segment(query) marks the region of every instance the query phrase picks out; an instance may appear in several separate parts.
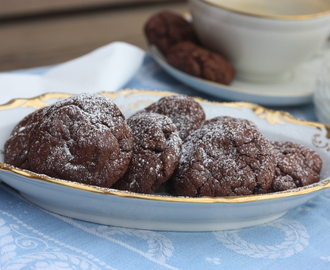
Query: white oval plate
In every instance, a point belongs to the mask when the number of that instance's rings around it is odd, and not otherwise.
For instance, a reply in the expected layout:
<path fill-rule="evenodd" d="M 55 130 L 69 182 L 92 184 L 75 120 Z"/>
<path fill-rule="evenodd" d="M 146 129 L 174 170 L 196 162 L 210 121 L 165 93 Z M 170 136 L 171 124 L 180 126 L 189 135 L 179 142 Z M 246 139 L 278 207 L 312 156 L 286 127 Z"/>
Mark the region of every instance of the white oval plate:
<path fill-rule="evenodd" d="M 306 187 L 283 192 L 259 195 L 224 197 L 211 198 L 207 197 L 200 198 L 175 197 L 167 195 L 147 195 L 126 192 L 86 185 L 53 178 L 16 168 L 7 164 L 3 163 L 3 148 L 0 163 L 0 179 L 17 190 L 29 201 L 43 208 L 58 214 L 91 222 L 109 225 L 154 230 L 187 231 L 205 231 L 235 229 L 258 225 L 278 218 L 290 210 L 304 203 L 318 195 L 324 189 L 330 187 L 330 150 L 329 127 L 319 123 L 297 120 L 287 113 L 279 111 L 274 111 L 249 103 L 216 103 L 196 98 L 202 105 L 206 112 L 207 118 L 222 115 L 245 118 L 254 122 L 265 136 L 272 140 L 288 140 L 300 143 L 317 151 L 322 157 L 324 164 L 321 174 L 321 182 Z M 0 115 L 2 120 L 0 124 L 0 144 L 2 149 L 13 128 L 24 116 L 41 107 L 70 96 L 70 94 L 56 93 L 50 93 L 30 99 L 17 99 L 0 106 Z M 104 92 L 99 94 L 111 97 L 127 116 L 159 99 L 163 96 L 173 95 L 175 93 L 144 90 L 124 90 L 117 92 Z"/>
<path fill-rule="evenodd" d="M 231 85 L 226 85 L 198 78 L 185 73 L 169 65 L 165 58 L 153 44 L 150 48 L 150 52 L 154 60 L 170 75 L 186 85 L 206 94 L 219 98 L 231 101 L 242 101 L 255 103 L 266 106 L 285 106 L 300 105 L 312 102 L 313 95 L 315 91 L 317 76 L 317 72 L 319 71 L 322 61 L 321 55 L 310 60 L 290 74 L 290 77 L 284 81 L 269 83 L 255 83 L 246 81 L 242 81 L 237 78 L 235 78 Z"/>

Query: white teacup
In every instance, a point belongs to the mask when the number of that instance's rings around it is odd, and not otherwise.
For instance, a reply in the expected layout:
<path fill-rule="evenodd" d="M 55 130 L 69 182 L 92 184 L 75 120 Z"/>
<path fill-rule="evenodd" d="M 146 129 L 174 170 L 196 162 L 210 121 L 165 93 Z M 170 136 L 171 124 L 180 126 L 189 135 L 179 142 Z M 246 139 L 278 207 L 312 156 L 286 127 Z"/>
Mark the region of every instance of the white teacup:
<path fill-rule="evenodd" d="M 255 81 L 278 81 L 289 77 L 289 73 L 304 62 L 320 49 L 329 35 L 330 17 L 330 0 L 189 0 L 190 10 L 193 20 L 193 24 L 198 36 L 205 47 L 224 55 L 235 66 L 238 78 Z"/>

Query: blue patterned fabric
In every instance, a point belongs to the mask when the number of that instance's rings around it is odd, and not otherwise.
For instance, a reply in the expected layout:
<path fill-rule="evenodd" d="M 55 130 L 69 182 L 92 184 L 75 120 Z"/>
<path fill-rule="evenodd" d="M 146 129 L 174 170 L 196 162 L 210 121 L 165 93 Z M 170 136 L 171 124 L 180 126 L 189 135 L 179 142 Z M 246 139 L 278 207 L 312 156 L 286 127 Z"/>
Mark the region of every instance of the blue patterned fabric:
<path fill-rule="evenodd" d="M 290 211 L 280 219 L 263 225 L 245 229 L 213 232 L 167 232 L 129 229 L 89 223 L 57 215 L 41 209 L 24 200 L 16 191 L 1 182 L 0 189 L 0 270 L 17 269 L 85 269 L 180 269 L 184 270 L 201 269 L 330 269 L 330 190 L 325 191 L 314 199 L 303 205 Z M 155 62 L 147 54 L 142 68 L 125 88 L 136 88 L 172 91 L 193 96 L 199 96 L 215 101 L 219 100 L 201 94 L 185 86 L 165 74 Z M 281 108 L 302 119 L 315 120 L 313 103 L 308 105 L 290 108 Z M 45 69 L 34 69 L 23 72 L 42 73 Z"/>

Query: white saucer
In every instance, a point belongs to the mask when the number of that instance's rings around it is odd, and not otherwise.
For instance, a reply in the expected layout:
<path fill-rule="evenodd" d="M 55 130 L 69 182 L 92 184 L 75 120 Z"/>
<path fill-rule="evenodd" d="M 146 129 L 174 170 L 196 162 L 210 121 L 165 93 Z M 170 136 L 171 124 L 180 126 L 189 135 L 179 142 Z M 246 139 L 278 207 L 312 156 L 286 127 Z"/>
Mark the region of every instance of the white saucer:
<path fill-rule="evenodd" d="M 155 46 L 151 46 L 150 49 L 151 54 L 156 62 L 169 74 L 183 83 L 199 91 L 222 99 L 234 101 L 243 101 L 255 103 L 268 106 L 278 106 L 299 105 L 311 102 L 315 91 L 317 75 L 322 63 L 322 55 L 316 56 L 312 59 L 311 59 L 292 73 L 287 80 L 279 82 L 269 83 L 254 83 L 240 80 L 236 78 L 230 86 L 201 79 L 187 74 L 176 69 L 169 65 L 165 58 Z"/>

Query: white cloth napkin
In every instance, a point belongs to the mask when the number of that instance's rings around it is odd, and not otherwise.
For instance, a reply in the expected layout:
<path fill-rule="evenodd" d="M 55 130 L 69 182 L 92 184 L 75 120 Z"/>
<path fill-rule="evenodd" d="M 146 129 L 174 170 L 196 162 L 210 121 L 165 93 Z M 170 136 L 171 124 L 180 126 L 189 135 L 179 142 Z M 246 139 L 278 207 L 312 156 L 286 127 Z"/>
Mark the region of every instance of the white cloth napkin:
<path fill-rule="evenodd" d="M 0 104 L 6 103 L 14 98 L 27 98 L 36 96 L 48 92 L 62 92 L 76 94 L 85 92 L 88 93 L 94 93 L 104 91 L 115 91 L 121 89 L 135 74 L 142 64 L 145 52 L 139 48 L 129 44 L 121 42 L 115 42 L 99 48 L 83 56 L 58 65 L 41 75 L 17 74 L 10 72 L 0 73 Z"/>

